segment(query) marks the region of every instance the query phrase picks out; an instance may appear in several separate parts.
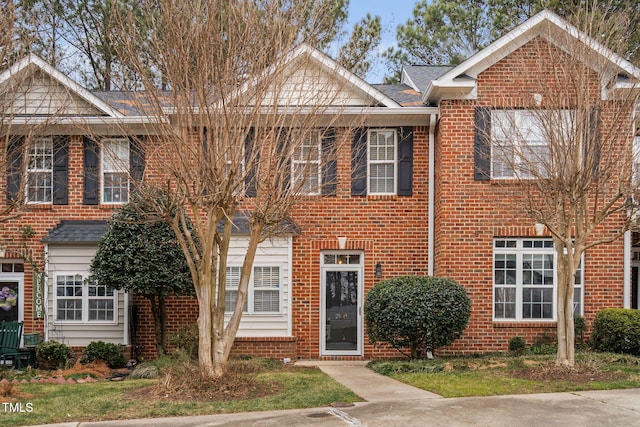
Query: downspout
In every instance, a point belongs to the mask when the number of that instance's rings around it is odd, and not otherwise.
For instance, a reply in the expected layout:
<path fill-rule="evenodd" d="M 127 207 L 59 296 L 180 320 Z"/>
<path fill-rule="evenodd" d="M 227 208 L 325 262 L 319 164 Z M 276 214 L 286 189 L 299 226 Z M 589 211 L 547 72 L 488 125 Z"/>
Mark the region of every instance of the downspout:
<path fill-rule="evenodd" d="M 129 309 L 130 311 L 129 302 L 130 304 L 129 297 L 129 292 L 125 290 L 124 294 L 123 309 L 123 315 L 124 319 L 123 324 L 123 345 L 133 345 L 130 341 L 130 328 L 129 321 L 130 323 Z"/>
<path fill-rule="evenodd" d="M 46 242 L 44 245 L 44 254 L 43 252 L 44 260 L 43 285 L 43 294 L 44 328 L 44 341 L 47 342 L 49 341 L 49 328 L 48 324 L 49 322 L 48 303 L 48 299 L 49 265 L 49 250 L 48 245 Z"/>
<path fill-rule="evenodd" d="M 293 336 L 292 328 L 293 296 L 293 235 L 290 235 L 287 240 L 288 240 L 288 299 L 288 304 L 289 310 L 287 318 L 287 336 Z"/>
<path fill-rule="evenodd" d="M 435 214 L 435 130 L 437 117 L 435 113 L 430 116 L 429 131 L 429 158 L 428 165 L 429 169 L 428 176 L 428 255 L 428 275 L 433 276 L 434 274 L 434 255 L 435 251 L 434 247 L 435 237 L 435 226 L 434 222 Z"/>
<path fill-rule="evenodd" d="M 631 307 L 631 258 L 632 257 L 631 250 L 631 231 L 627 230 L 624 234 L 623 267 L 623 308 L 627 309 Z"/>

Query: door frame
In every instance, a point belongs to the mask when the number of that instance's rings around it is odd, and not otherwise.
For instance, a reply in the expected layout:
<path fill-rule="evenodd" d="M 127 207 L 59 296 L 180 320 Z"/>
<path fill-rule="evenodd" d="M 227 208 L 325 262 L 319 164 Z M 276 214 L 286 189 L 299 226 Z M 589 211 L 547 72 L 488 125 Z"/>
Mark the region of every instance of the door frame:
<path fill-rule="evenodd" d="M 360 251 L 337 251 L 322 251 L 320 255 L 320 293 L 320 356 L 363 356 L 364 327 L 363 316 L 364 294 L 364 252 Z M 326 271 L 357 271 L 358 275 L 357 292 L 357 345 L 355 350 L 327 350 L 326 347 L 326 314 Z M 360 258 L 358 263 L 354 264 L 347 263 L 343 264 L 339 264 L 325 263 L 325 255 L 334 255 L 338 256 L 351 255 L 358 255 Z"/>
<path fill-rule="evenodd" d="M 632 257 L 630 279 L 628 279 L 632 282 L 629 291 L 629 299 L 630 303 L 629 307 L 633 307 L 634 305 L 640 310 L 640 247 L 632 247 Z M 637 268 L 637 273 L 636 282 L 633 281 L 634 277 L 633 270 Z M 636 301 L 631 301 L 634 294 L 636 295 Z"/>

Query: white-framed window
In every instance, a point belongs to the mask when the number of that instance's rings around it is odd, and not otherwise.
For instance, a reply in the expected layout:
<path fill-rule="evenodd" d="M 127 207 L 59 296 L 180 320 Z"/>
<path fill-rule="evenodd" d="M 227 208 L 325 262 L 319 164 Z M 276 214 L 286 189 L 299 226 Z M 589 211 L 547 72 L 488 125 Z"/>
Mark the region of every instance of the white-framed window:
<path fill-rule="evenodd" d="M 129 140 L 125 138 L 110 138 L 102 140 L 102 203 L 127 203 L 129 200 L 129 167 L 130 147 Z"/>
<path fill-rule="evenodd" d="M 225 312 L 232 312 L 235 307 L 237 299 L 237 291 L 239 284 L 241 273 L 241 266 L 227 266 L 226 269 L 225 301 Z M 248 301 L 245 301 L 243 312 L 248 312 Z"/>
<path fill-rule="evenodd" d="M 87 275 L 79 273 L 56 273 L 55 278 L 55 306 L 56 320 L 63 322 L 94 323 L 115 323 L 117 319 L 117 291 L 112 288 L 99 284 L 94 280 L 88 280 Z"/>
<path fill-rule="evenodd" d="M 303 141 L 295 147 L 291 163 L 291 181 L 294 188 L 299 187 L 302 194 L 312 195 L 316 195 L 320 194 L 320 186 L 322 181 L 321 170 L 321 135 L 319 131 L 313 131 L 303 137 Z"/>
<path fill-rule="evenodd" d="M 368 160 L 367 164 L 368 170 L 368 194 L 375 195 L 392 195 L 397 193 L 397 131 L 394 129 L 370 129 L 368 132 Z"/>
<path fill-rule="evenodd" d="M 552 239 L 527 239 L 494 239 L 493 287 L 493 316 L 495 320 L 538 321 L 552 321 L 556 319 L 556 288 L 557 284 L 556 257 Z M 583 308 L 584 275 L 581 262 L 575 277 L 574 292 L 574 313 L 582 316 Z"/>
<path fill-rule="evenodd" d="M 250 314 L 258 314 L 281 313 L 281 270 L 279 266 L 268 266 L 254 266 L 245 303 L 243 312 Z M 240 279 L 241 267 L 237 266 L 228 266 L 225 290 L 225 310 L 227 313 L 232 312 L 235 306 L 237 298 L 237 291 Z"/>
<path fill-rule="evenodd" d="M 548 135 L 568 141 L 573 132 L 575 112 L 571 110 L 555 110 L 543 111 L 521 110 L 491 110 L 491 176 L 495 179 L 531 178 L 537 176 L 545 176 L 550 160 L 550 151 L 548 141 Z"/>
<path fill-rule="evenodd" d="M 26 186 L 26 195 L 28 203 L 52 203 L 53 195 L 53 163 L 54 159 L 53 146 L 53 139 L 49 137 L 47 138 L 38 138 L 34 140 L 29 144 Z"/>

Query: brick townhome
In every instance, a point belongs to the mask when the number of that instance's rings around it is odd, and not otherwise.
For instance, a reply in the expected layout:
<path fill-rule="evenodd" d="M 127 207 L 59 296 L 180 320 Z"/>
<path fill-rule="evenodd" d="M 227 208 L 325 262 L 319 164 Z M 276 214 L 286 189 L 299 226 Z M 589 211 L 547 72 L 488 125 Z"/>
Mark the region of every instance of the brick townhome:
<path fill-rule="evenodd" d="M 249 292 L 249 300 L 234 349 L 235 353 L 297 358 L 370 358 L 394 355 L 393 351 L 369 345 L 362 319 L 362 303 L 367 292 L 378 281 L 400 275 L 429 274 L 451 277 L 466 287 L 473 303 L 469 327 L 449 351 L 476 352 L 504 350 L 510 337 L 521 335 L 530 340 L 555 330 L 554 285 L 544 287 L 533 301 L 524 301 L 522 283 L 504 293 L 495 280 L 496 258 L 530 256 L 553 261 L 550 236 L 537 233 L 533 221 L 522 216 L 512 202 L 513 191 L 489 173 L 481 174 L 476 153 L 478 109 L 524 108 L 513 95 L 537 75 L 518 75 L 513 64 L 539 64 L 536 46 L 560 43 L 553 35 L 575 30 L 550 12 L 542 12 L 457 67 L 406 66 L 399 85 L 370 85 L 348 73 L 335 75 L 350 102 L 336 126 L 335 143 L 339 150 L 335 167 L 336 185 L 326 197 L 311 198 L 293 211 L 292 218 L 300 232 L 266 241 L 259 248 Z M 16 171 L 9 168 L 0 187 L 7 192 L 1 203 L 18 191 L 25 191 L 31 201 L 22 216 L 1 225 L 0 244 L 6 243 L 6 253 L 0 253 L 0 286 L 15 290 L 18 304 L 0 312 L 1 319 L 25 320 L 25 332 L 40 331 L 45 338 L 80 347 L 97 340 L 144 347 L 148 357 L 154 350 L 152 319 L 143 299 L 84 281 L 108 216 L 130 195 L 129 179 L 157 180 L 163 170 L 157 158 L 129 143 L 133 140 L 153 145 L 153 118 L 141 115 L 127 105 L 126 94 L 89 92 L 36 57 L 28 57 L 0 76 L 0 86 L 10 85 L 17 76 L 30 78 L 12 90 L 27 93 L 14 107 L 23 112 L 10 145 L 23 148 L 21 157 L 10 158 L 10 165 L 23 165 L 29 174 L 46 176 L 31 188 L 16 188 Z M 576 287 L 576 310 L 590 323 L 598 310 L 608 307 L 638 307 L 640 267 L 631 232 L 623 239 L 588 251 Z M 174 298 L 168 306 L 170 331 L 196 321 L 196 304 L 188 298 Z M 230 278 L 241 264 L 240 257 L 245 244 L 242 221 L 239 217 L 229 266 Z M 65 114 L 46 126 L 47 135 L 29 136 L 35 120 L 45 121 L 56 109 L 64 104 Z M 110 154 L 128 162 L 129 174 L 123 183 L 110 167 Z M 46 276 L 44 282 L 35 281 L 33 270 L 23 257 L 23 241 Z M 640 70 L 620 58 L 620 74 L 634 80 L 640 79 Z M 362 106 L 368 107 L 363 128 L 347 128 L 350 116 L 362 115 Z M 85 135 L 87 127 L 112 148 L 109 155 Z M 312 53 L 320 68 L 331 69 L 333 61 L 318 52 Z M 376 161 L 385 167 L 376 168 L 370 155 L 374 142 L 382 154 Z M 47 94 L 47 103 L 36 103 L 38 91 Z M 634 134 L 631 128 L 620 140 L 632 142 Z M 110 124 L 126 122 L 127 136 L 118 127 Z"/>

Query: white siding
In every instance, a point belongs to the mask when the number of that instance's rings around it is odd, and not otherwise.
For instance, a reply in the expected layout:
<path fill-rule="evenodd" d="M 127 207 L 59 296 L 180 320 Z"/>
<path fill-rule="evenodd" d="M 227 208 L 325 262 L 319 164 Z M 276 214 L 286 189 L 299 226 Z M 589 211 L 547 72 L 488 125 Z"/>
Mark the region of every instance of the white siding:
<path fill-rule="evenodd" d="M 275 104 L 285 106 L 295 105 L 300 106 L 370 106 L 375 102 L 372 98 L 342 78 L 337 78 L 333 70 L 328 70 L 316 63 L 304 63 L 300 64 L 293 64 L 283 82 L 272 88 L 261 103 L 268 106 Z"/>
<path fill-rule="evenodd" d="M 280 291 L 281 311 L 277 314 L 243 314 L 238 334 L 239 337 L 260 337 L 289 336 L 289 322 L 291 306 L 290 301 L 291 276 L 290 257 L 290 238 L 275 238 L 267 240 L 259 245 L 255 259 L 254 266 L 276 266 L 280 267 L 281 283 Z M 248 243 L 248 238 L 235 236 L 230 244 L 228 266 L 241 266 Z"/>
<path fill-rule="evenodd" d="M 55 306 L 55 278 L 57 273 L 68 274 L 88 274 L 90 263 L 96 252 L 98 246 L 82 245 L 49 245 L 47 280 L 47 295 L 46 314 L 48 339 L 58 341 L 73 346 L 85 346 L 93 341 L 103 341 L 118 344 L 125 344 L 125 331 L 127 327 L 125 323 L 125 315 L 127 308 L 125 304 L 125 296 L 124 292 L 117 291 L 117 313 L 115 322 L 111 323 L 85 322 L 87 323 L 57 321 Z"/>
<path fill-rule="evenodd" d="M 0 98 L 0 104 L 7 115 L 71 116 L 86 115 L 99 115 L 99 111 L 86 101 L 71 93 L 63 86 L 49 77 L 38 71 L 26 79 L 19 82 L 15 89 L 4 93 Z"/>

